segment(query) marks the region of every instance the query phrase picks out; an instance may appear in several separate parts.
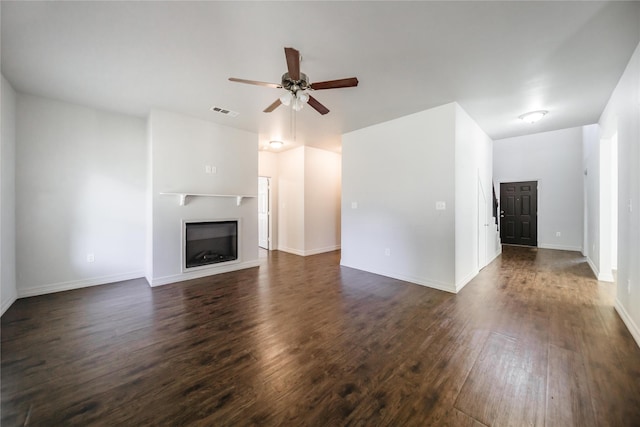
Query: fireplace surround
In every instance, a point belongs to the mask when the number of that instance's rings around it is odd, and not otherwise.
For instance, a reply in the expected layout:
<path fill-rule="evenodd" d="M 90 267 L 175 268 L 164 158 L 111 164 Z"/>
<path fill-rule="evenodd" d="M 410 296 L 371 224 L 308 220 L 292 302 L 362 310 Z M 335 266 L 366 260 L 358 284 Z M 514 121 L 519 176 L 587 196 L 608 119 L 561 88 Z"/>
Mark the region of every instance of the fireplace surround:
<path fill-rule="evenodd" d="M 216 264 L 235 262 L 238 260 L 238 249 L 239 219 L 232 219 L 230 220 L 186 221 L 183 222 L 183 271 L 206 267 Z"/>

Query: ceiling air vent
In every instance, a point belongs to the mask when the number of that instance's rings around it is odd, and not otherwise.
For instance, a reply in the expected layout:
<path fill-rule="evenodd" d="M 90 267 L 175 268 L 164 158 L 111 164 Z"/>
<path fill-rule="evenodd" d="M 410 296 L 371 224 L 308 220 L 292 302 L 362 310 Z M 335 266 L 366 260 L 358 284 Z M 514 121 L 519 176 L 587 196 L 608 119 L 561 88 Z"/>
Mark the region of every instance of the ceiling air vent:
<path fill-rule="evenodd" d="M 221 114 L 227 115 L 231 117 L 236 117 L 240 114 L 237 112 L 233 111 L 223 108 L 214 106 L 210 108 L 210 110 Z"/>

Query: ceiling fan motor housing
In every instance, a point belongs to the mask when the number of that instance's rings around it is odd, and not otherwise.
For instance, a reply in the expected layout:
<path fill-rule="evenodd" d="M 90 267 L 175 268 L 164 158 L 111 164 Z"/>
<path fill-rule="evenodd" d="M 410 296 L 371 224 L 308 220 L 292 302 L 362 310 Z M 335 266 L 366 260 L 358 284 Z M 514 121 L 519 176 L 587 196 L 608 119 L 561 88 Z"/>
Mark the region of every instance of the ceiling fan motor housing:
<path fill-rule="evenodd" d="M 291 79 L 288 72 L 282 75 L 282 87 L 294 94 L 300 90 L 308 90 L 311 86 L 309 83 L 308 76 L 301 72 L 299 80 L 295 80 Z"/>

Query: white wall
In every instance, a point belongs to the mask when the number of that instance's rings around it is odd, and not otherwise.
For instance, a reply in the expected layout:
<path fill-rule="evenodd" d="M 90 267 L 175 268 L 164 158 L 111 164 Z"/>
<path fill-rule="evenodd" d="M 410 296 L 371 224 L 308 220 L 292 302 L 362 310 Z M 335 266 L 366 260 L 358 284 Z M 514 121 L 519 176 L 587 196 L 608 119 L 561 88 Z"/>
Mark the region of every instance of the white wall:
<path fill-rule="evenodd" d="M 582 128 L 578 127 L 511 138 L 494 141 L 493 178 L 496 184 L 496 192 L 499 193 L 499 182 L 538 181 L 538 246 L 544 248 L 581 251 L 583 238 L 583 177 Z M 556 238 L 556 232 L 560 232 L 561 236 Z"/>
<path fill-rule="evenodd" d="M 123 280 L 142 276 L 144 269 L 144 236 L 145 206 L 144 201 L 146 166 L 144 120 L 19 93 L 17 98 L 16 131 L 16 266 L 18 297 L 27 296 Z M 94 254 L 95 262 L 87 262 L 87 254 Z"/>
<path fill-rule="evenodd" d="M 1 131 L 0 150 L 0 275 L 1 285 L 0 290 L 1 314 L 5 312 L 17 298 L 15 259 L 15 127 L 16 101 L 16 93 L 6 79 L 2 75 L 0 91 L 0 127 Z"/>
<path fill-rule="evenodd" d="M 342 170 L 342 265 L 449 291 L 455 292 L 455 174 L 455 126 L 456 104 L 449 104 L 352 132 L 343 135 Z M 445 201 L 447 210 L 435 210 L 435 201 Z"/>
<path fill-rule="evenodd" d="M 635 338 L 636 342 L 640 345 L 640 176 L 640 44 L 636 49 L 625 71 L 611 97 L 599 121 L 602 139 L 611 138 L 617 131 L 618 139 L 618 260 L 616 309 Z M 599 237 L 601 241 L 608 237 L 603 234 Z"/>
<path fill-rule="evenodd" d="M 147 119 L 146 148 L 146 183 L 145 206 L 145 278 L 150 285 L 153 279 L 153 192 L 153 143 L 151 121 L 150 115 Z"/>
<path fill-rule="evenodd" d="M 304 223 L 305 185 L 304 156 L 306 147 L 299 147 L 278 154 L 278 226 L 278 250 L 300 255 L 305 255 Z"/>
<path fill-rule="evenodd" d="M 600 232 L 599 239 L 599 253 L 598 257 L 599 261 L 598 269 L 595 271 L 598 279 L 603 281 L 614 282 L 613 268 L 613 264 L 611 260 L 612 252 L 612 214 L 611 203 L 613 203 L 612 190 L 613 192 L 612 169 L 612 141 L 610 137 L 604 138 L 601 136 L 598 144 L 599 154 L 599 228 Z"/>
<path fill-rule="evenodd" d="M 341 194 L 341 155 L 324 150 L 308 147 L 304 147 L 304 170 L 304 255 L 310 255 L 340 249 L 340 242 L 341 224 L 340 220 Z"/>
<path fill-rule="evenodd" d="M 256 134 L 177 114 L 153 109 L 150 115 L 152 184 L 150 189 L 152 201 L 152 234 L 146 238 L 152 238 L 152 271 L 146 274 L 152 286 L 170 283 L 258 265 L 257 185 L 258 173 L 258 138 Z M 215 265 L 183 273 L 182 236 L 182 220 L 218 220 L 240 219 L 238 263 Z M 235 198 L 207 197 L 193 197 L 188 199 L 185 206 L 180 206 L 177 196 L 159 194 L 163 192 L 182 192 L 231 195 L 250 195 L 255 197 L 244 199 L 238 207 Z M 205 165 L 215 166 L 217 173 L 207 175 Z"/>
<path fill-rule="evenodd" d="M 599 137 L 599 126 L 596 124 L 583 127 L 583 168 L 584 198 L 583 202 L 584 208 L 584 232 L 583 253 L 587 258 L 589 264 L 596 275 L 599 276 L 600 262 L 600 183 L 599 158 L 600 154 Z"/>
<path fill-rule="evenodd" d="M 472 279 L 484 265 L 497 256 L 496 239 L 496 228 L 492 216 L 492 141 L 467 113 L 456 103 L 455 142 L 455 277 L 456 291 L 458 291 Z M 487 222 L 491 227 L 479 224 L 478 216 L 480 207 L 478 201 L 480 191 L 484 192 L 485 198 L 482 208 Z M 479 250 L 484 251 L 481 261 Z"/>

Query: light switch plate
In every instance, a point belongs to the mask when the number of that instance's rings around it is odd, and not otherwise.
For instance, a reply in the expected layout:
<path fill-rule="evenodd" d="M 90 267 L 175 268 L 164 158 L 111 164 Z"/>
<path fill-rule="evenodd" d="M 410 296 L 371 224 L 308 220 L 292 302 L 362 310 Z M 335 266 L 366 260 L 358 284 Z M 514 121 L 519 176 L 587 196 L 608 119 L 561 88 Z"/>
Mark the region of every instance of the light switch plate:
<path fill-rule="evenodd" d="M 446 202 L 442 201 L 437 201 L 435 205 L 437 211 L 438 210 L 446 210 Z"/>

